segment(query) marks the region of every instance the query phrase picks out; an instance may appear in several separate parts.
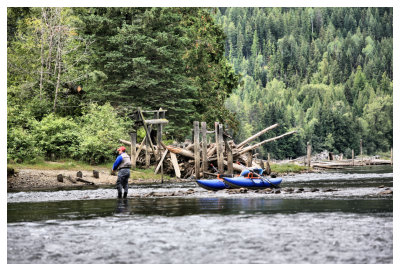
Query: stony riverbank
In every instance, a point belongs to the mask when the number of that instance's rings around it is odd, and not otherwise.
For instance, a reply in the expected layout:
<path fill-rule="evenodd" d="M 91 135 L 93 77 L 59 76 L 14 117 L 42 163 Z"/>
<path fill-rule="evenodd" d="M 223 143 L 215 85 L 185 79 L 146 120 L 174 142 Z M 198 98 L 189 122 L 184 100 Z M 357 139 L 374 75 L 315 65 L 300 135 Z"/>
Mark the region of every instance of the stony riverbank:
<path fill-rule="evenodd" d="M 64 188 L 70 188 L 86 186 L 90 186 L 92 184 L 76 181 L 77 174 L 77 170 L 60 170 L 26 169 L 18 169 L 15 173 L 7 177 L 7 191 L 20 190 L 34 190 L 52 188 L 52 189 L 57 188 L 63 189 Z M 93 183 L 94 186 L 106 186 L 115 185 L 117 178 L 115 175 L 111 175 L 109 169 L 103 168 L 105 169 L 98 169 L 99 174 L 99 178 L 95 178 L 92 171 L 81 171 L 83 180 Z M 146 179 L 130 179 L 128 184 L 149 183 L 157 183 L 161 182 L 160 180 Z M 57 176 L 62 174 L 63 180 L 59 182 Z M 175 182 L 179 180 L 171 180 Z"/>
<path fill-rule="evenodd" d="M 111 173 L 109 168 L 95 168 L 99 173 L 99 178 L 94 177 L 93 171 L 87 170 L 81 170 L 82 174 L 81 179 L 88 182 L 92 183 L 92 184 L 76 181 L 77 175 L 77 170 L 55 169 L 42 169 L 20 168 L 14 170 L 14 168 L 10 167 L 7 173 L 7 190 L 12 191 L 25 190 L 23 191 L 46 189 L 64 189 L 88 186 L 92 185 L 97 186 L 106 186 L 115 185 L 117 178 L 117 176 L 109 174 Z M 146 178 L 144 179 L 135 177 L 134 171 L 131 171 L 131 177 L 128 184 L 146 184 L 161 183 L 161 179 L 154 179 Z M 170 179 L 169 177 L 168 182 L 186 182 L 189 180 L 183 179 Z M 297 173 L 315 172 L 317 171 L 308 169 Z M 279 173 L 279 175 L 294 175 L 295 173 Z M 58 181 L 57 175 L 63 175 L 62 181 Z"/>

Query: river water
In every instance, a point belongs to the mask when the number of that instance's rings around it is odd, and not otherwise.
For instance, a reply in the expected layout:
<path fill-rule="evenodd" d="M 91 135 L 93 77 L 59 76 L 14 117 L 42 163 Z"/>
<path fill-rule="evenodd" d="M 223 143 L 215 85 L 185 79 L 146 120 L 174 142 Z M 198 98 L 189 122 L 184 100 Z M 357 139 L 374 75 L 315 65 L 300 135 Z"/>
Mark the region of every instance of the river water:
<path fill-rule="evenodd" d="M 15 192 L 7 194 L 7 263 L 200 263 L 347 263 L 393 263 L 393 196 L 379 194 L 386 189 L 393 189 L 393 177 L 392 168 L 386 165 L 283 177 L 280 194 L 264 194 L 251 191 L 233 195 L 226 191 L 210 192 L 199 187 L 193 182 L 130 186 L 128 199 L 116 199 L 116 190 L 111 187 L 55 191 Z M 186 196 L 144 197 L 151 192 L 170 192 L 187 191 L 192 188 L 195 192 Z M 296 193 L 300 187 L 305 191 Z M 293 187 L 293 192 L 286 190 Z"/>

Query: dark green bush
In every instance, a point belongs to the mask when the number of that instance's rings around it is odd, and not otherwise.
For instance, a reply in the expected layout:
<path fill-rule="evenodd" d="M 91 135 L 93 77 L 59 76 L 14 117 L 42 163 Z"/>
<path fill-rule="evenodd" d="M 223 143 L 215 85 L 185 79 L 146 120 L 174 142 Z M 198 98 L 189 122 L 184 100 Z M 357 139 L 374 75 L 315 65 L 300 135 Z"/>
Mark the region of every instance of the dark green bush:
<path fill-rule="evenodd" d="M 21 127 L 14 127 L 16 128 L 11 128 L 7 130 L 7 160 L 10 162 L 14 162 L 18 163 L 26 161 L 32 161 L 37 157 L 43 155 L 43 151 L 41 149 L 37 144 L 34 137 L 29 133 L 29 130 L 24 129 Z"/>
<path fill-rule="evenodd" d="M 62 158 L 71 157 L 75 153 L 78 148 L 79 143 L 78 138 L 78 134 L 80 133 L 78 125 L 70 118 L 58 117 L 51 113 L 45 117 L 39 122 L 34 126 L 33 133 L 36 142 L 38 147 L 44 152 L 47 158 L 51 158 L 52 153 L 55 158 Z"/>

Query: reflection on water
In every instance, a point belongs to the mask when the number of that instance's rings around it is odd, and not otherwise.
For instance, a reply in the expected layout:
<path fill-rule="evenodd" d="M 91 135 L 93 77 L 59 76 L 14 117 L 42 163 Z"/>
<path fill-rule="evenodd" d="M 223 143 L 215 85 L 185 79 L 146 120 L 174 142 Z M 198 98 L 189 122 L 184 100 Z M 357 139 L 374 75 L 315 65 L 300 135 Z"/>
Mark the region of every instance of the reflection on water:
<path fill-rule="evenodd" d="M 8 223 L 28 221 L 53 220 L 58 219 L 70 220 L 87 219 L 97 217 L 102 217 L 113 216 L 114 214 L 141 215 L 183 216 L 187 215 L 210 214 L 228 215 L 241 214 L 262 214 L 285 213 L 312 212 L 335 212 L 368 213 L 393 212 L 393 202 L 391 198 L 385 199 L 372 199 L 368 200 L 364 199 L 333 200 L 309 199 L 277 199 L 255 198 L 219 198 L 215 197 L 205 198 L 168 198 L 144 198 L 116 199 L 73 201 L 41 202 L 20 203 L 8 204 Z"/>
<path fill-rule="evenodd" d="M 129 203 L 128 199 L 124 198 L 125 199 L 117 199 L 117 203 L 115 211 L 115 214 L 130 214 Z"/>
<path fill-rule="evenodd" d="M 392 173 L 383 172 L 338 172 L 288 177 L 285 184 L 289 187 L 306 187 L 320 186 L 339 188 L 338 192 L 325 193 L 321 192 L 298 194 L 266 194 L 252 193 L 232 195 L 225 192 L 210 193 L 196 187 L 194 195 L 177 197 L 140 197 L 150 191 L 173 191 L 194 186 L 193 184 L 138 186 L 130 190 L 139 194 L 126 199 L 115 199 L 115 190 L 105 188 L 93 190 L 27 192 L 9 193 L 7 208 L 7 263 L 393 263 L 393 196 L 378 196 L 380 184 L 391 188 L 393 181 Z"/>

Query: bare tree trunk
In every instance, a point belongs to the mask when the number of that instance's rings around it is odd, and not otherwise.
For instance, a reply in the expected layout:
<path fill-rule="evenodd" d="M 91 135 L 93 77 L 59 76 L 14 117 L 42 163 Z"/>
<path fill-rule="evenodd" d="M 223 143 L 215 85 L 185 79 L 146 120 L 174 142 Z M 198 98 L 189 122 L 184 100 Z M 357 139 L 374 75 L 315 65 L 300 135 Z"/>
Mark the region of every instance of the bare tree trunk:
<path fill-rule="evenodd" d="M 41 58 L 41 64 L 40 75 L 39 92 L 40 100 L 42 100 L 43 81 L 44 65 L 44 28 L 43 23 L 42 21 L 41 30 L 41 50 L 40 54 Z M 42 8 L 42 17 L 44 18 L 46 15 L 44 8 Z"/>
<path fill-rule="evenodd" d="M 57 98 L 60 85 L 61 75 L 61 36 L 60 39 L 59 43 L 57 47 L 58 52 L 58 56 L 57 60 L 58 64 L 58 71 L 56 87 L 55 94 L 53 109 L 53 112 L 57 112 L 56 111 Z"/>

